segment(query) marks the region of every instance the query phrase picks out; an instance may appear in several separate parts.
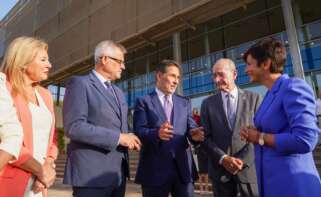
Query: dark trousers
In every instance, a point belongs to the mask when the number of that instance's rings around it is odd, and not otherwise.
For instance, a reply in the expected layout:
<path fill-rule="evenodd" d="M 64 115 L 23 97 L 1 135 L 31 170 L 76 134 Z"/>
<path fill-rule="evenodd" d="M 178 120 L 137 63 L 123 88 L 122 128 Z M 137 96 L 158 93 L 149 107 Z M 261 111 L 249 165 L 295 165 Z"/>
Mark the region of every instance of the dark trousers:
<path fill-rule="evenodd" d="M 169 181 L 164 184 L 165 185 L 157 186 L 146 186 L 142 185 L 142 189 L 143 197 L 168 197 L 171 192 L 171 197 L 192 197 L 193 195 L 194 190 L 194 186 L 192 182 L 187 183 L 183 183 L 180 178 L 179 175 L 177 167 L 176 168 L 175 164 L 171 171 L 171 175 Z"/>
<path fill-rule="evenodd" d="M 212 182 L 214 189 L 213 196 L 216 197 L 237 197 L 237 194 L 241 194 L 242 197 L 258 197 L 258 193 L 257 184 L 256 184 L 236 183 L 234 180 L 230 180 L 229 182 L 223 183 L 218 181 L 214 181 Z"/>
<path fill-rule="evenodd" d="M 73 197 L 123 197 L 125 196 L 126 186 L 126 171 L 124 161 L 122 163 L 122 179 L 120 185 L 119 185 L 115 187 L 73 187 Z"/>

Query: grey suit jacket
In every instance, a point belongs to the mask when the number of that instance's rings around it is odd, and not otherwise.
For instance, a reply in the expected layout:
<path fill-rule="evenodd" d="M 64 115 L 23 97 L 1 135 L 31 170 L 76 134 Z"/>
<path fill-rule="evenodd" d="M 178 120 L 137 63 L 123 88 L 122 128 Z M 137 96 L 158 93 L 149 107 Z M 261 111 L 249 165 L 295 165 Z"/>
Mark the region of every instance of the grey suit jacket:
<path fill-rule="evenodd" d="M 253 118 L 255 113 L 258 108 L 261 101 L 261 97 L 258 94 L 243 90 L 238 89 L 238 99 L 236 117 L 234 128 L 230 128 L 224 109 L 222 97 L 219 91 L 214 94 L 203 101 L 201 108 L 201 123 L 205 130 L 205 139 L 202 145 L 207 152 L 209 157 L 209 175 L 212 180 L 216 181 L 220 181 L 223 175 L 228 175 L 228 172 L 219 163 L 220 158 L 227 153 L 228 148 L 230 147 L 230 155 L 237 154 L 237 157 L 243 160 L 243 162 L 250 167 L 243 170 L 237 174 L 240 181 L 244 183 L 256 183 L 256 176 L 254 162 L 254 148 L 252 144 L 248 144 L 240 139 L 239 131 L 241 126 L 253 125 Z"/>

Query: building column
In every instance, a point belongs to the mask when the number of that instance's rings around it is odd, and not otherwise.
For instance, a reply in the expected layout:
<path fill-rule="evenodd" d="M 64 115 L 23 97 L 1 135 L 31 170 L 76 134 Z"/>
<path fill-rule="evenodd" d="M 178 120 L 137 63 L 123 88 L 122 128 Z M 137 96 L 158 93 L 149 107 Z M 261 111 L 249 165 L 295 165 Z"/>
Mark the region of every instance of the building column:
<path fill-rule="evenodd" d="M 57 91 L 56 100 L 56 106 L 59 106 L 60 104 L 60 94 L 61 84 L 59 84 L 55 87 L 57 87 Z"/>
<path fill-rule="evenodd" d="M 208 27 L 206 23 L 205 27 L 204 42 L 205 50 L 205 54 L 207 57 L 210 53 L 210 46 L 208 34 Z"/>
<path fill-rule="evenodd" d="M 173 59 L 179 63 L 181 64 L 182 63 L 181 54 L 181 49 L 180 34 L 181 33 L 177 32 L 172 35 L 173 45 Z M 181 79 L 176 91 L 179 95 L 183 95 L 183 74 L 181 71 Z"/>
<path fill-rule="evenodd" d="M 206 66 L 207 68 L 211 68 L 212 64 L 211 66 L 210 56 L 209 58 L 210 52 L 210 46 L 208 32 L 208 27 L 209 26 L 205 25 L 204 43 L 205 49 L 205 55 L 207 59 L 205 60 L 207 60 L 206 63 L 207 65 Z"/>
<path fill-rule="evenodd" d="M 297 77 L 304 79 L 304 72 L 300 50 L 297 33 L 297 30 L 295 24 L 292 7 L 291 0 L 282 0 L 282 5 L 284 20 L 288 37 L 289 43 L 290 53 L 293 66 L 294 74 Z"/>

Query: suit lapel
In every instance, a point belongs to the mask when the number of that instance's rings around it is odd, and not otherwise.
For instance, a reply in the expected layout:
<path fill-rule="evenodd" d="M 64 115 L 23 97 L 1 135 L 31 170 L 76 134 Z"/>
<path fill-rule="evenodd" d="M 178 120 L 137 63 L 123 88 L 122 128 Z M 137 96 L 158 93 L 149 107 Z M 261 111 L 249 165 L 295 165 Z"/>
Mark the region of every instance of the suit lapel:
<path fill-rule="evenodd" d="M 263 116 L 268 109 L 272 104 L 281 86 L 281 85 L 285 78 L 289 78 L 288 77 L 287 75 L 281 75 L 283 76 L 279 77 L 272 87 L 266 94 L 255 116 L 255 122 L 260 122 Z"/>
<path fill-rule="evenodd" d="M 149 95 L 151 96 L 151 100 L 155 108 L 155 109 L 158 113 L 159 114 L 162 121 L 163 122 L 165 122 L 167 119 L 164 111 L 163 106 L 162 106 L 157 94 L 156 91 L 154 91 Z"/>
<path fill-rule="evenodd" d="M 117 115 L 120 119 L 121 118 L 120 111 L 120 110 L 117 104 L 115 104 L 115 103 L 107 94 L 106 88 L 103 85 L 95 75 L 95 74 L 91 72 L 89 76 L 91 81 L 92 82 L 94 87 L 98 90 L 110 105 L 113 110 Z M 111 94 L 110 96 L 112 96 Z"/>
<path fill-rule="evenodd" d="M 234 133 L 234 128 L 238 125 L 239 125 L 240 120 L 244 114 L 242 114 L 244 111 L 244 103 L 246 102 L 246 98 L 244 94 L 244 91 L 238 88 L 238 98 L 237 105 L 236 114 L 236 118 L 233 130 Z"/>
<path fill-rule="evenodd" d="M 177 97 L 174 93 L 172 97 L 173 103 L 173 114 L 172 112 L 173 120 L 173 124 L 172 122 L 174 129 L 179 116 L 179 111 L 180 111 L 179 109 L 182 107 L 178 101 Z M 182 108 L 181 110 L 182 111 Z"/>

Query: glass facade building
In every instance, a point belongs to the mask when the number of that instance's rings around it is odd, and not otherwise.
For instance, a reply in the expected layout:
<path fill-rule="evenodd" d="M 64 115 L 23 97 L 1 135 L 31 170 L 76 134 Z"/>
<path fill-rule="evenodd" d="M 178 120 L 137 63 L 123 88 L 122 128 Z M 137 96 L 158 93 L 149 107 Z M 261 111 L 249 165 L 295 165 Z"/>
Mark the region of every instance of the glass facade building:
<path fill-rule="evenodd" d="M 211 66 L 220 58 L 224 57 L 232 59 L 236 64 L 238 72 L 237 83 L 240 87 L 264 94 L 266 90 L 264 87 L 249 83 L 249 77 L 244 73 L 245 65 L 242 59 L 243 53 L 256 41 L 265 37 L 272 37 L 280 39 L 284 41 L 288 47 L 288 38 L 285 27 L 282 11 L 281 0 L 259 0 L 249 4 L 248 5 L 218 17 L 210 19 L 203 23 L 196 25 L 194 29 L 189 29 L 179 32 L 180 36 L 180 43 L 183 72 L 182 81 L 183 95 L 191 98 L 194 106 L 199 107 L 203 97 L 210 94 L 215 88 L 212 81 Z M 117 82 L 117 85 L 124 90 L 129 106 L 133 108 L 136 98 L 153 91 L 155 85 L 154 72 L 155 66 L 163 59 L 173 59 L 173 38 L 170 36 L 156 42 L 154 46 L 149 45 L 129 52 L 126 58 L 126 70 L 122 80 Z M 321 7 L 321 2 L 316 0 L 312 0 L 307 3 L 302 0 L 297 0 L 293 2 L 293 9 L 299 40 L 300 50 L 302 58 L 306 79 L 317 93 L 321 87 L 321 12 L 316 8 Z M 291 60 L 289 49 L 285 72 L 293 77 L 293 66 Z"/>
<path fill-rule="evenodd" d="M 104 14 L 107 7 L 114 6 L 114 13 L 118 9 L 134 10 L 134 7 L 142 12 L 131 17 L 126 15 L 128 24 L 137 20 L 142 16 L 148 15 L 152 18 L 163 12 L 169 16 L 175 15 L 174 10 L 183 10 L 192 5 L 196 6 L 189 12 L 196 18 L 202 18 L 201 22 L 192 22 L 192 17 L 187 21 L 188 16 L 180 16 L 168 22 L 168 30 L 162 27 L 154 29 L 150 28 L 135 39 L 144 41 L 137 44 L 134 39 L 122 42 L 128 50 L 126 57 L 126 69 L 121 79 L 115 83 L 124 91 L 130 108 L 134 107 L 135 99 L 154 90 L 155 83 L 154 70 L 162 59 L 173 59 L 180 60 L 183 66 L 181 89 L 181 94 L 191 98 L 193 106 L 200 107 L 201 101 L 215 90 L 212 80 L 211 67 L 218 59 L 223 57 L 232 59 L 236 64 L 238 72 L 237 83 L 240 87 L 264 94 L 266 88 L 249 83 L 248 76 L 244 73 L 245 65 L 242 59 L 243 53 L 256 41 L 265 37 L 274 37 L 283 40 L 289 49 L 289 44 L 282 6 L 282 0 L 254 0 L 234 1 L 235 7 L 227 1 L 183 1 L 178 0 L 173 3 L 164 1 L 153 4 L 152 0 L 126 1 L 122 3 L 118 1 L 92 1 L 88 0 L 76 1 L 50 0 L 50 5 L 45 1 L 30 1 L 18 1 L 22 8 L 16 7 L 17 14 L 3 23 L 6 28 L 1 30 L 0 47 L 2 52 L 11 37 L 15 37 L 24 32 L 16 29 L 16 24 L 30 25 L 24 29 L 40 26 L 29 34 L 39 35 L 49 41 L 49 53 L 53 60 L 54 72 L 52 80 L 46 84 L 54 95 L 58 108 L 62 104 L 65 90 L 64 83 L 73 74 L 84 74 L 93 68 L 92 56 L 88 55 L 92 52 L 95 44 L 89 40 L 98 41 L 103 40 L 96 38 L 99 30 L 99 34 L 104 35 L 101 31 L 109 32 L 108 28 L 93 30 L 88 33 L 89 39 L 87 47 L 81 46 L 81 50 L 71 48 L 72 46 L 77 47 L 80 42 L 78 34 L 83 34 L 89 29 L 96 27 L 94 18 L 108 20 Z M 321 88 L 321 14 L 320 10 L 321 4 L 320 0 L 292 0 L 293 13 L 296 26 L 304 72 L 307 81 L 317 93 Z M 291 59 L 289 52 L 285 72 L 293 76 L 294 71 Z M 28 16 L 34 13 L 36 18 L 32 26 L 32 21 L 23 24 L 27 17 L 22 17 L 24 9 Z M 63 62 L 73 61 L 80 62 L 76 69 L 70 65 L 64 65 Z M 111 39 L 123 34 L 115 27 L 115 32 L 111 32 Z M 203 8 L 197 8 L 204 6 L 213 7 L 213 13 L 205 12 Z M 146 19 L 145 23 L 135 23 L 138 28 L 151 23 Z M 57 10 L 48 13 L 46 17 L 45 6 Z M 172 31 L 174 23 L 180 26 L 177 31 Z M 67 46 L 71 51 L 70 56 L 63 49 Z M 163 9 L 172 9 L 172 14 L 165 13 Z M 219 8 L 220 2 L 222 6 L 226 5 L 221 14 Z M 84 17 L 78 17 L 80 13 L 76 12 L 79 8 Z M 127 27 L 124 23 L 118 23 L 119 27 Z M 152 39 L 152 33 L 160 35 Z M 69 40 L 77 44 L 65 44 Z M 175 51 L 179 51 L 178 57 L 173 55 Z M 148 2 L 147 7 L 142 6 L 144 2 Z M 83 29 L 74 33 L 78 27 Z M 174 39 L 174 35 L 178 35 L 178 39 Z M 87 53 L 79 52 L 86 49 Z M 130 35 L 129 30 L 123 29 Z M 80 38 L 86 38 L 85 34 Z M 88 21 L 89 27 L 85 26 Z"/>

